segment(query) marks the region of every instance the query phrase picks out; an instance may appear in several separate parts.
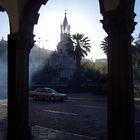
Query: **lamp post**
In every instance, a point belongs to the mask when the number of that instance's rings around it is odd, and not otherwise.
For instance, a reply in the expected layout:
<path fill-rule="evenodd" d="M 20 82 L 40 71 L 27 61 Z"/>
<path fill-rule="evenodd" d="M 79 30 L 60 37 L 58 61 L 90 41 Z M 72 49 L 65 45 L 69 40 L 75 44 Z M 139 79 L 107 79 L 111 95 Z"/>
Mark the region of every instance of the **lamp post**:
<path fill-rule="evenodd" d="M 41 42 L 49 41 L 47 40 L 42 40 L 39 36 L 38 40 L 35 41 L 38 41 L 39 45 L 39 65 L 43 64 L 44 59 L 44 54 L 44 50 L 42 52 L 42 56 L 41 53 L 41 48 L 42 50 L 41 46 Z M 44 44 L 43 46 L 43 50 L 44 48 Z M 41 60 L 43 61 L 42 62 L 41 64 Z M 43 58 L 43 59 L 40 59 L 42 58 Z"/>

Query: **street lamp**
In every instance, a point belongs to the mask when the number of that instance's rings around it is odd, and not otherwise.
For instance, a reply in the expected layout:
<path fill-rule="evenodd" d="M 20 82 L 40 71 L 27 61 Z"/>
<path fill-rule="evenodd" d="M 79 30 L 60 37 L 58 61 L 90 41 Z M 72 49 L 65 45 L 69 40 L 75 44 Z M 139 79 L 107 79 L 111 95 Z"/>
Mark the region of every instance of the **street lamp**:
<path fill-rule="evenodd" d="M 38 40 L 39 46 L 39 63 L 41 66 L 41 55 L 44 60 L 44 50 L 42 52 L 42 56 L 41 53 L 41 44 L 40 46 L 41 42 L 47 41 L 49 40 L 41 40 L 40 36 L 37 41 L 36 39 L 37 42 Z M 43 49 L 44 49 L 44 45 L 43 44 Z M 43 63 L 43 60 L 42 61 Z"/>

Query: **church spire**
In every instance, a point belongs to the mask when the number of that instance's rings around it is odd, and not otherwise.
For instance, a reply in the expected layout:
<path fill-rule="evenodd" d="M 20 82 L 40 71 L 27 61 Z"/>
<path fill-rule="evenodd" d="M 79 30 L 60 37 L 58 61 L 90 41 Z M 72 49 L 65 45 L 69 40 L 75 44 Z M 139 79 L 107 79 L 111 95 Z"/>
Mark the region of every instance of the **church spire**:
<path fill-rule="evenodd" d="M 67 19 L 67 14 L 65 9 L 64 18 L 64 19 L 60 27 L 61 28 L 60 41 L 58 45 L 57 46 L 57 50 L 60 52 L 66 53 L 67 52 L 67 48 L 66 45 L 67 47 L 67 42 L 71 39 L 70 30 L 70 26 Z"/>
<path fill-rule="evenodd" d="M 65 15 L 63 23 L 64 30 L 67 28 L 68 24 L 66 13 L 66 12 L 65 10 Z"/>
<path fill-rule="evenodd" d="M 61 26 L 61 34 L 67 33 L 65 34 L 70 34 L 70 25 L 68 23 L 67 17 L 66 13 L 67 14 L 65 9 L 65 14 L 63 24 Z"/>

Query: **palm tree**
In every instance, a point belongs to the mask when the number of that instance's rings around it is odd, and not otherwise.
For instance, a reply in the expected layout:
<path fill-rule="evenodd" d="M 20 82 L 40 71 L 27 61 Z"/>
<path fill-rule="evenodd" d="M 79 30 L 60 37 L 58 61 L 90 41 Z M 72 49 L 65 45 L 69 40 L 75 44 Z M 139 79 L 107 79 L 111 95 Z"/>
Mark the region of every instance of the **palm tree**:
<path fill-rule="evenodd" d="M 71 40 L 70 38 L 68 50 L 69 54 L 73 55 L 75 57 L 76 61 L 76 85 L 79 86 L 80 74 L 81 63 L 82 57 L 88 56 L 87 55 L 87 53 L 91 51 L 90 50 L 91 47 L 89 42 L 91 41 L 87 38 L 89 37 L 85 37 L 85 34 L 81 34 L 77 33 L 77 34 L 72 35 Z"/>
<path fill-rule="evenodd" d="M 108 37 L 105 37 L 103 41 L 102 40 L 100 46 L 101 44 L 101 48 L 106 55 L 107 55 L 108 43 Z"/>

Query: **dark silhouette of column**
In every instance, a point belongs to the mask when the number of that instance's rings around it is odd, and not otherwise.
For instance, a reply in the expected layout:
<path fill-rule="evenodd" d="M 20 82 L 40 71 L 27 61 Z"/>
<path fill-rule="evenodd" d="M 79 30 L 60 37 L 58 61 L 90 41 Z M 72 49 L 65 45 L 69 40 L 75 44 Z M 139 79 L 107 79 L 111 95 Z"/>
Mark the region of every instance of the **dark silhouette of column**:
<path fill-rule="evenodd" d="M 23 36 L 22 38 L 19 32 L 15 34 L 12 34 L 8 36 L 8 140 L 14 139 L 15 140 L 26 140 L 30 139 L 31 131 L 30 133 L 30 128 L 28 125 L 28 84 L 29 64 L 29 53 L 30 49 L 33 45 L 32 41 L 30 38 L 28 39 Z"/>
<path fill-rule="evenodd" d="M 110 10 L 109 8 L 105 9 L 105 6 L 102 0 L 100 2 L 100 4 L 101 12 L 103 16 L 103 20 L 101 22 L 103 23 L 103 27 L 108 34 L 108 59 L 109 81 L 109 85 L 108 106 L 108 140 L 133 140 L 135 139 L 134 132 L 134 111 L 133 84 L 132 69 L 131 38 L 131 33 L 133 32 L 135 25 L 134 19 L 135 15 L 133 11 L 134 11 L 134 1 L 120 1 L 119 5 L 113 9 Z"/>

